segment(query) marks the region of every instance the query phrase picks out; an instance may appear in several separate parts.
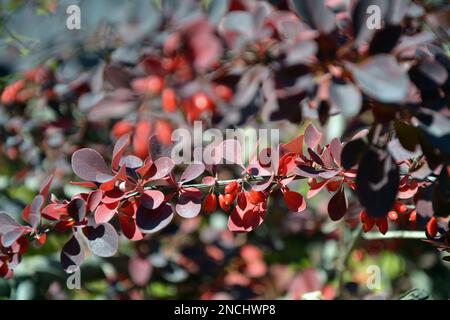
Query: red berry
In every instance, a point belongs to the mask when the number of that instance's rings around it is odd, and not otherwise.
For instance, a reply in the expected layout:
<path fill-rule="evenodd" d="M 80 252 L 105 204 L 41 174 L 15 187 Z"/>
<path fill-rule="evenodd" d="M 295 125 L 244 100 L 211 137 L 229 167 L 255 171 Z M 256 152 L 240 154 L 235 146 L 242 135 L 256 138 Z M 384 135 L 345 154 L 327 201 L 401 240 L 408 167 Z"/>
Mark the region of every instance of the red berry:
<path fill-rule="evenodd" d="M 228 212 L 230 209 L 230 205 L 228 205 L 226 204 L 225 195 L 221 194 L 220 194 L 218 198 L 219 200 L 219 205 L 223 211 Z"/>
<path fill-rule="evenodd" d="M 393 220 L 391 221 L 395 221 L 398 219 L 398 215 L 397 212 L 392 210 L 393 211 L 389 211 L 388 215 L 389 219 Z"/>
<path fill-rule="evenodd" d="M 231 88 L 225 85 L 216 85 L 214 88 L 215 93 L 223 100 L 228 103 L 231 99 L 233 95 L 233 92 Z"/>
<path fill-rule="evenodd" d="M 172 143 L 172 136 L 173 128 L 170 122 L 166 120 L 160 119 L 159 118 L 156 122 L 155 127 L 155 131 L 156 137 L 159 142 L 164 145 L 171 145 Z"/>
<path fill-rule="evenodd" d="M 234 192 L 237 191 L 238 184 L 237 181 L 232 181 L 225 186 L 225 190 L 224 190 L 226 194 L 236 193 Z"/>
<path fill-rule="evenodd" d="M 177 106 L 177 99 L 175 91 L 171 88 L 165 88 L 162 93 L 162 106 L 165 112 L 173 112 L 176 110 Z"/>
<path fill-rule="evenodd" d="M 415 210 L 411 211 L 411 212 L 409 216 L 409 221 L 414 222 L 416 221 L 417 213 L 417 212 L 418 211 Z"/>
<path fill-rule="evenodd" d="M 193 94 L 192 100 L 193 104 L 198 110 L 203 111 L 212 110 L 214 106 L 214 104 L 210 98 L 204 93 L 200 92 Z"/>
<path fill-rule="evenodd" d="M 217 197 L 216 195 L 212 193 L 213 194 L 207 194 L 204 200 L 203 205 L 203 209 L 205 213 L 211 213 L 215 211 L 217 206 Z"/>
<path fill-rule="evenodd" d="M 230 194 L 226 194 L 224 198 L 225 205 L 230 206 L 234 201 L 236 197 L 236 193 L 228 193 Z"/>
<path fill-rule="evenodd" d="M 437 234 L 438 230 L 437 218 L 433 217 L 428 221 L 426 228 L 427 233 L 431 238 L 435 238 Z"/>
<path fill-rule="evenodd" d="M 398 212 L 399 213 L 405 213 L 407 211 L 407 207 L 404 203 L 400 202 L 396 202 L 394 205 L 394 210 Z"/>

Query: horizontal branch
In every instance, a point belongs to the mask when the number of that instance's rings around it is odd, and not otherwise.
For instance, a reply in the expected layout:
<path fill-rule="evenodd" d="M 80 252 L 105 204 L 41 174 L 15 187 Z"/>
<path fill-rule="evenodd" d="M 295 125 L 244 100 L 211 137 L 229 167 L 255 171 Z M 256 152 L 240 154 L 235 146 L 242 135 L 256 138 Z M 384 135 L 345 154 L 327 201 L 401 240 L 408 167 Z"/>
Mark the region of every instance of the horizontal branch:
<path fill-rule="evenodd" d="M 377 232 L 372 232 L 363 234 L 363 239 L 368 240 L 375 240 L 400 239 L 421 239 L 425 238 L 425 233 L 422 231 L 411 231 L 393 230 L 395 231 L 390 231 L 383 235 Z"/>

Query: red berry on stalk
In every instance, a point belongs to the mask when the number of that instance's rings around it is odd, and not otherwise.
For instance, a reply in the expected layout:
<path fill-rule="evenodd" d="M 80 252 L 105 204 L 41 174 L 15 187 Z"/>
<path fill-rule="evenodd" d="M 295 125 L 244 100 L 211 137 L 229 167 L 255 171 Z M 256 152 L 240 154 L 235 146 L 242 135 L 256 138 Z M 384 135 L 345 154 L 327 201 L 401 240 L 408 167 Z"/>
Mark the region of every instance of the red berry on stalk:
<path fill-rule="evenodd" d="M 226 194 L 236 193 L 234 192 L 237 191 L 238 185 L 237 181 L 232 181 L 226 185 L 224 190 Z"/>
<path fill-rule="evenodd" d="M 206 213 L 212 213 L 216 210 L 217 206 L 217 196 L 213 193 L 211 194 L 207 194 L 204 200 L 203 205 L 203 211 Z"/>
<path fill-rule="evenodd" d="M 224 196 L 224 199 L 225 205 L 230 206 L 234 201 L 236 197 L 236 193 L 229 193 Z"/>
<path fill-rule="evenodd" d="M 221 194 L 220 193 L 218 200 L 219 198 L 219 205 L 223 211 L 227 212 L 229 211 L 231 206 L 226 204 L 225 195 Z"/>

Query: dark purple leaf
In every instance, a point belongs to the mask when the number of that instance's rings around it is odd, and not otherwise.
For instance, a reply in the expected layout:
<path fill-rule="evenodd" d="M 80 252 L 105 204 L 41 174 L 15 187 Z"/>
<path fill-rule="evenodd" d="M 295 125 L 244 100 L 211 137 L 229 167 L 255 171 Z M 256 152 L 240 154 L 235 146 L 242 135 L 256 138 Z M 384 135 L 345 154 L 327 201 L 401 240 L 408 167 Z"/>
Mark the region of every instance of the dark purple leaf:
<path fill-rule="evenodd" d="M 80 267 L 84 260 L 84 250 L 77 238 L 74 234 L 67 243 L 63 246 L 60 257 L 61 262 L 62 266 L 66 272 L 70 272 L 71 273 L 75 271 Z"/>
<path fill-rule="evenodd" d="M 329 33 L 333 31 L 336 27 L 335 22 L 335 17 L 333 13 L 330 9 L 325 6 L 325 0 L 289 0 L 290 6 L 297 12 L 301 19 L 308 23 L 312 27 L 318 30 L 323 33 Z"/>
<path fill-rule="evenodd" d="M 203 163 L 195 163 L 188 165 L 188 166 L 184 171 L 180 179 L 180 183 L 184 183 L 195 179 L 199 176 L 205 171 L 205 167 Z"/>
<path fill-rule="evenodd" d="M 126 150 L 130 143 L 130 137 L 127 133 L 117 140 L 113 150 L 112 163 L 111 165 L 112 169 L 117 170 L 118 167 L 123 154 Z"/>
<path fill-rule="evenodd" d="M 374 36 L 370 44 L 369 50 L 370 54 L 375 55 L 373 54 L 387 53 L 391 52 L 396 45 L 402 33 L 402 27 L 397 25 L 391 25 L 377 31 Z"/>
<path fill-rule="evenodd" d="M 1 235 L 1 242 L 2 246 L 6 248 L 10 247 L 14 243 L 24 234 L 25 230 L 25 228 L 23 227 L 19 227 Z"/>
<path fill-rule="evenodd" d="M 182 190 L 177 203 L 175 207 L 177 213 L 181 216 L 185 218 L 192 218 L 196 216 L 200 213 L 202 205 L 202 195 L 201 191 L 195 188 L 184 188 Z"/>
<path fill-rule="evenodd" d="M 357 65 L 351 64 L 347 64 L 348 69 L 351 71 L 357 83 L 361 88 L 365 94 L 381 102 L 388 103 L 403 103 L 408 95 L 410 82 L 406 72 L 398 63 L 396 59 L 392 55 L 382 54 L 378 54 Z"/>
<path fill-rule="evenodd" d="M 368 214 L 374 217 L 384 217 L 392 208 L 396 199 L 399 185 L 399 169 L 390 155 L 385 151 L 370 147 L 365 153 L 360 163 L 357 174 L 356 181 L 356 192 L 361 203 Z"/>
<path fill-rule="evenodd" d="M 171 205 L 167 203 L 163 203 L 161 206 L 154 210 L 148 209 L 143 206 L 139 207 L 136 214 L 136 223 L 141 232 L 146 233 L 154 233 L 162 229 L 168 225 L 171 221 L 173 217 L 173 211 Z"/>
<path fill-rule="evenodd" d="M 173 160 L 167 157 L 161 157 L 154 161 L 152 168 L 149 170 L 153 170 L 154 172 L 153 176 L 150 178 L 153 180 L 157 180 L 162 178 L 166 176 L 171 172 L 174 167 L 175 164 L 174 164 Z"/>
<path fill-rule="evenodd" d="M 416 150 L 416 147 L 419 142 L 418 131 L 415 127 L 404 122 L 399 120 L 398 120 L 394 122 L 394 126 L 397 137 L 403 147 L 407 150 L 413 152 Z"/>
<path fill-rule="evenodd" d="M 35 230 L 40 222 L 41 218 L 41 211 L 43 207 L 45 200 L 43 196 L 41 195 L 37 195 L 33 200 L 31 204 L 29 214 L 26 220 L 34 230 Z"/>
<path fill-rule="evenodd" d="M 333 81 L 330 86 L 329 92 L 331 101 L 335 106 L 341 110 L 342 114 L 346 117 L 352 117 L 358 114 L 361 108 L 362 102 L 362 97 L 361 93 L 357 87 L 351 83 L 341 83 Z"/>
<path fill-rule="evenodd" d="M 328 204 L 328 213 L 331 220 L 336 221 L 340 220 L 345 214 L 347 211 L 348 207 L 348 203 L 347 199 L 343 185 L 340 188 L 333 196 L 330 200 Z"/>
<path fill-rule="evenodd" d="M 86 214 L 86 204 L 84 200 L 80 198 L 75 198 L 68 203 L 67 210 L 68 214 L 76 221 L 79 222 L 83 220 L 85 218 Z"/>
<path fill-rule="evenodd" d="M 111 180 L 112 178 L 110 171 L 107 166 L 102 156 L 96 151 L 92 149 L 86 148 L 78 150 L 72 155 L 72 168 L 75 174 L 79 177 L 84 180 L 97 182 L 102 183 Z"/>
<path fill-rule="evenodd" d="M 118 235 L 116 231 L 111 224 L 107 223 L 103 223 L 93 227 L 86 227 L 83 231 L 85 235 L 88 240 L 88 245 L 93 254 L 102 257 L 110 257 L 114 255 L 117 251 L 118 247 Z"/>
<path fill-rule="evenodd" d="M 344 169 L 348 170 L 350 169 L 359 163 L 362 156 L 367 147 L 366 143 L 361 139 L 357 139 L 349 141 L 345 144 L 342 150 L 341 157 L 340 161 Z"/>
<path fill-rule="evenodd" d="M 140 199 L 140 204 L 146 208 L 149 209 L 155 209 L 159 207 L 163 202 L 165 197 L 164 198 L 164 194 L 161 191 L 157 190 L 145 190 Z"/>

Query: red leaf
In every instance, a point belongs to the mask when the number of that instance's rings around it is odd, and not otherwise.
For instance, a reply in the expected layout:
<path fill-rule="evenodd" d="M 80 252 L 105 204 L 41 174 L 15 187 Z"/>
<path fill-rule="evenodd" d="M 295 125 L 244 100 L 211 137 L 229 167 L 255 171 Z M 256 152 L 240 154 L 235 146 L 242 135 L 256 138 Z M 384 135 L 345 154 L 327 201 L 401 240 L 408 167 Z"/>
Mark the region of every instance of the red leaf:
<path fill-rule="evenodd" d="M 302 195 L 296 192 L 288 190 L 288 191 L 283 192 L 283 196 L 287 206 L 290 211 L 295 212 L 300 212 L 306 209 L 306 203 Z"/>
<path fill-rule="evenodd" d="M 149 121 L 142 120 L 137 123 L 135 131 L 133 138 L 133 147 L 135 155 L 143 159 L 147 158 L 149 154 L 149 141 L 151 133 L 151 125 Z"/>
<path fill-rule="evenodd" d="M 108 222 L 113 218 L 117 211 L 117 208 L 120 202 L 118 201 L 119 202 L 107 203 L 103 203 L 99 205 L 95 211 L 95 216 L 94 214 L 95 221 L 97 224 L 104 223 Z"/>
<path fill-rule="evenodd" d="M 126 215 L 119 215 L 119 222 L 123 233 L 129 240 L 134 241 L 138 241 L 142 239 L 143 239 L 143 235 L 136 225 L 136 223 L 135 219 Z"/>
<path fill-rule="evenodd" d="M 46 219 L 56 221 L 60 220 L 62 216 L 67 215 L 67 206 L 66 204 L 54 203 L 49 203 L 42 211 L 42 216 Z"/>
<path fill-rule="evenodd" d="M 90 212 L 94 212 L 100 203 L 103 197 L 103 193 L 102 190 L 95 190 L 90 192 L 87 201 L 87 207 L 89 211 Z"/>

